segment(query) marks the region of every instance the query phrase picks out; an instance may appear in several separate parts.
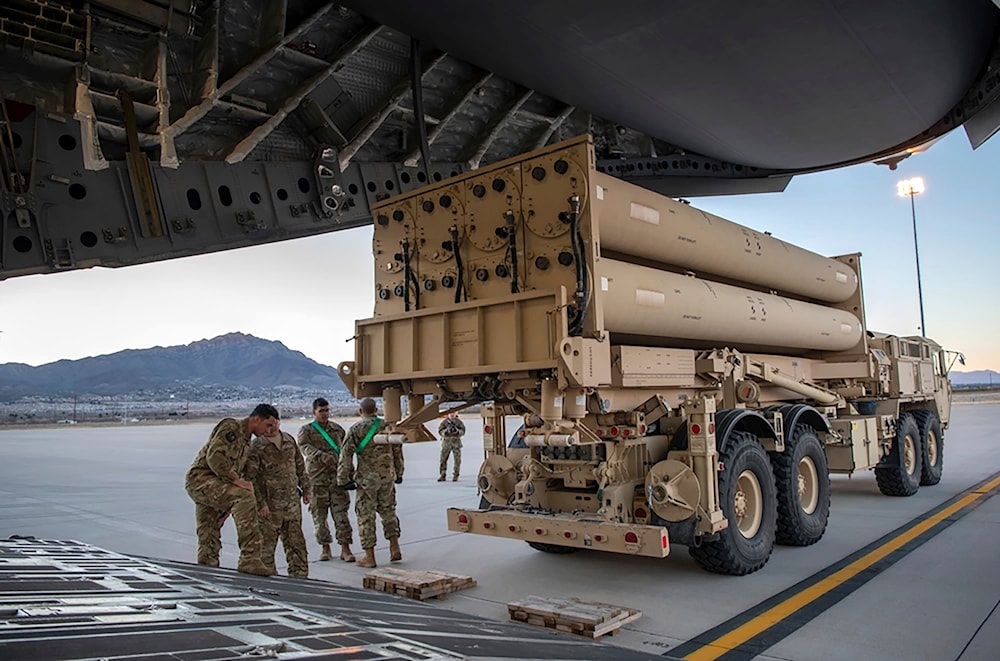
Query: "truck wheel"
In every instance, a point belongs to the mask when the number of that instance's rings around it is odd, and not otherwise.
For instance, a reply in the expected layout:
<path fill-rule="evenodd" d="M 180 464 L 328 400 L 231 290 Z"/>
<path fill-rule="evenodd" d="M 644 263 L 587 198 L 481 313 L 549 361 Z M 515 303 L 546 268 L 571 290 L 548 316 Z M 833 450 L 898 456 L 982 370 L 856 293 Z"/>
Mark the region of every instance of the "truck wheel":
<path fill-rule="evenodd" d="M 828 467 L 825 452 L 815 430 L 807 425 L 799 424 L 794 426 L 790 438 L 785 438 L 785 452 L 769 452 L 775 478 L 777 495 L 777 518 L 776 541 L 781 544 L 797 546 L 807 546 L 815 543 L 821 539 L 828 523 L 831 491 Z"/>
<path fill-rule="evenodd" d="M 537 542 L 527 542 L 530 547 L 536 550 L 548 553 L 557 554 L 566 554 L 573 553 L 579 550 L 577 548 Z"/>
<path fill-rule="evenodd" d="M 943 471 L 943 434 L 939 420 L 936 414 L 930 411 L 921 410 L 911 412 L 920 431 L 920 435 L 923 459 L 920 480 L 920 486 L 929 486 L 939 484 Z"/>
<path fill-rule="evenodd" d="M 728 527 L 719 533 L 718 539 L 689 547 L 690 556 L 703 568 L 711 572 L 732 575 L 744 575 L 756 571 L 766 563 L 774 546 L 777 514 L 775 481 L 768 455 L 750 432 L 737 431 L 732 433 L 724 450 L 720 453 L 719 460 L 724 469 L 718 474 L 720 506 L 729 523 Z"/>
<path fill-rule="evenodd" d="M 877 485 L 883 494 L 893 496 L 911 496 L 919 489 L 923 460 L 923 455 L 920 438 L 920 431 L 914 417 L 909 413 L 902 413 L 897 420 L 896 436 L 893 441 L 886 459 L 890 465 L 876 466 L 875 471 Z"/>

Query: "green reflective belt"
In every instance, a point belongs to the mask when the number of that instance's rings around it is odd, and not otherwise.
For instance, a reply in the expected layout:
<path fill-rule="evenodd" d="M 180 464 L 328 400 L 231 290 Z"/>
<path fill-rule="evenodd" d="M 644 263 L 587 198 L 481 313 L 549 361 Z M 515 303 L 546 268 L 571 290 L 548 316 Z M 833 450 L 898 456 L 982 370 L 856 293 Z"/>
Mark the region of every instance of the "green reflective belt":
<path fill-rule="evenodd" d="M 337 445 L 325 430 L 314 420 L 311 424 L 323 437 L 326 441 L 331 447 L 338 456 L 340 453 L 340 449 Z"/>
<path fill-rule="evenodd" d="M 375 435 L 382 422 L 382 420 L 376 417 L 373 425 L 365 437 L 356 449 L 356 454 L 359 454 L 367 445 Z"/>

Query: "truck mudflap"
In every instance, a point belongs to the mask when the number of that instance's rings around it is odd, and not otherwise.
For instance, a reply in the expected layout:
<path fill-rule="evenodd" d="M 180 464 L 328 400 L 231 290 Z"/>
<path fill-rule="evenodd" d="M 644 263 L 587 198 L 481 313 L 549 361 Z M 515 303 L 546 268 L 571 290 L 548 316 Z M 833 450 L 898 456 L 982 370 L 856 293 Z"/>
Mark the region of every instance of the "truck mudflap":
<path fill-rule="evenodd" d="M 669 553 L 669 539 L 667 529 L 661 526 L 605 522 L 581 519 L 571 515 L 524 513 L 508 509 L 479 510 L 455 508 L 448 508 L 448 530 L 569 547 L 651 557 L 666 557 Z"/>

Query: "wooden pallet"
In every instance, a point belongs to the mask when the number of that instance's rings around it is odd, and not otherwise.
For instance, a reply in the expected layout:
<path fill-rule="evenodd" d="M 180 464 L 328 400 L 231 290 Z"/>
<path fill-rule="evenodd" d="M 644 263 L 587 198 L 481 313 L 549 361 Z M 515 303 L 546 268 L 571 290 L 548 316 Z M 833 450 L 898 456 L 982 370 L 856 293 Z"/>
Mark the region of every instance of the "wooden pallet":
<path fill-rule="evenodd" d="M 452 574 L 435 570 L 405 570 L 388 567 L 375 569 L 367 573 L 363 579 L 363 587 L 392 594 L 396 594 L 421 601 L 477 586 L 476 581 L 471 577 Z"/>
<path fill-rule="evenodd" d="M 600 640 L 603 636 L 616 634 L 624 624 L 638 619 L 643 614 L 639 610 L 573 598 L 566 599 L 531 596 L 507 604 L 511 620 L 518 621 Z"/>

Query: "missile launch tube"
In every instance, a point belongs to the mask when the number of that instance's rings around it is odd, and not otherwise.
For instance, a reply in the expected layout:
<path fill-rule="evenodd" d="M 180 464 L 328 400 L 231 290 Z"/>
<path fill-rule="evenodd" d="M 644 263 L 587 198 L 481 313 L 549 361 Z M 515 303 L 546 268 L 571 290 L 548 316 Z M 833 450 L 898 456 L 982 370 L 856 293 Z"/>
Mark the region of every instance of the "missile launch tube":
<path fill-rule="evenodd" d="M 662 338 L 673 338 L 703 342 L 707 346 L 729 345 L 734 346 L 746 345 L 828 351 L 841 351 L 853 348 L 861 338 L 862 329 L 859 319 L 849 312 L 750 290 L 609 259 L 601 258 L 596 267 L 597 291 L 603 311 L 604 327 L 607 331 Z"/>
<path fill-rule="evenodd" d="M 668 198 L 601 173 L 593 173 L 597 194 L 591 197 L 591 214 L 599 229 L 601 248 L 683 268 L 699 274 L 709 274 L 761 286 L 781 292 L 832 303 L 843 302 L 852 296 L 858 287 L 858 276 L 847 265 Z"/>

